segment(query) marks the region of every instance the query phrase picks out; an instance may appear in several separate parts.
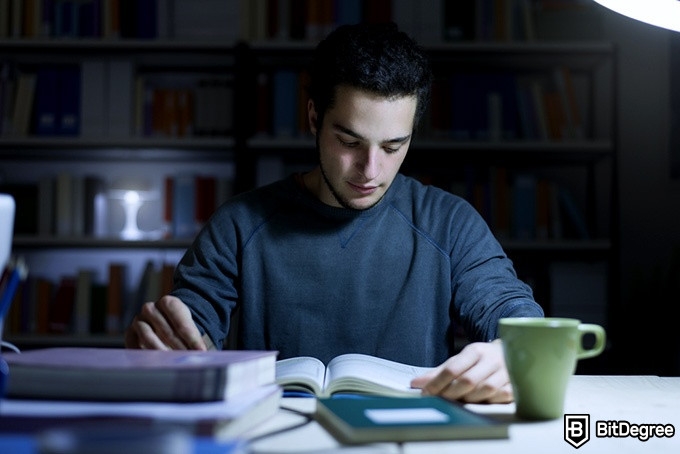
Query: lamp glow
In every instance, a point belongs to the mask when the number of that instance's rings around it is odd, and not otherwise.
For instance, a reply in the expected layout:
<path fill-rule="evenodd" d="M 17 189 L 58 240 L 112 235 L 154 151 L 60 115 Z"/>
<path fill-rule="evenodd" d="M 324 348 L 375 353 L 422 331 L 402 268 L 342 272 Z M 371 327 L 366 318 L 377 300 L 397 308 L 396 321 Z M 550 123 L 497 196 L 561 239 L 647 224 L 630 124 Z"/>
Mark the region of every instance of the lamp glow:
<path fill-rule="evenodd" d="M 137 219 L 138 212 L 143 203 L 142 199 L 137 191 L 130 190 L 125 192 L 122 198 L 126 216 L 125 225 L 121 233 L 121 238 L 129 240 L 136 240 L 143 237 L 143 232 L 138 228 Z"/>
<path fill-rule="evenodd" d="M 108 192 L 110 198 L 120 201 L 124 210 L 125 217 L 124 226 L 118 235 L 121 239 L 128 240 L 157 239 L 162 237 L 162 231 L 145 231 L 140 229 L 138 223 L 138 215 L 141 207 L 148 201 L 158 199 L 157 191 L 154 190 L 145 182 L 129 179 L 116 182 Z"/>
<path fill-rule="evenodd" d="M 680 31 L 680 0 L 594 0 L 598 3 L 611 10 L 631 18 L 653 25 L 675 31 Z"/>

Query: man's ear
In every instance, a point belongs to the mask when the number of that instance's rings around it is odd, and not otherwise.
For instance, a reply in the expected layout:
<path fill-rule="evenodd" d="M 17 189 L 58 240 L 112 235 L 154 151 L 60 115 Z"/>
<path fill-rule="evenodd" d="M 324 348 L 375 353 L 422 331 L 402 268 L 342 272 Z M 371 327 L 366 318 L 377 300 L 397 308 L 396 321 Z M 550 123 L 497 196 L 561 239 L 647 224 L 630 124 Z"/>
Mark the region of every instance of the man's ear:
<path fill-rule="evenodd" d="M 316 136 L 318 128 L 317 122 L 318 116 L 314 104 L 313 100 L 309 99 L 307 107 L 308 113 L 308 121 L 310 130 L 312 134 Z"/>

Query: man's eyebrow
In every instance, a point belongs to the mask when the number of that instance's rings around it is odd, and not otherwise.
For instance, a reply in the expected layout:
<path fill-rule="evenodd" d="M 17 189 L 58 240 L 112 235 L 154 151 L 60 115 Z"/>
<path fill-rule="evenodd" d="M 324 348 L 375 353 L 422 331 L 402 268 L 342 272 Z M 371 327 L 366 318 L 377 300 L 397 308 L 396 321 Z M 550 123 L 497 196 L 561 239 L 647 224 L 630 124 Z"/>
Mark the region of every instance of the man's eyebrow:
<path fill-rule="evenodd" d="M 333 123 L 332 127 L 336 130 L 360 140 L 365 140 L 365 138 L 359 134 L 354 131 L 339 124 Z M 411 134 L 405 136 L 388 139 L 381 143 L 405 143 L 411 138 Z"/>

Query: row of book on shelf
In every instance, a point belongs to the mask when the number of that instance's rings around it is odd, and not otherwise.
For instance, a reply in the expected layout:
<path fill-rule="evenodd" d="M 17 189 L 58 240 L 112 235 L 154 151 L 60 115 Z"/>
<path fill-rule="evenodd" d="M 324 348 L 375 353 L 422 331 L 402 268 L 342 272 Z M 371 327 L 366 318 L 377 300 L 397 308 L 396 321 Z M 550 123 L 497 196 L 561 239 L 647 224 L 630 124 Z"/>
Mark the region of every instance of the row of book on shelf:
<path fill-rule="evenodd" d="M 164 263 L 158 264 L 150 259 L 144 267 L 141 275 L 133 283 L 127 263 L 113 262 L 108 264 L 105 276 L 100 276 L 96 269 L 80 268 L 71 273 L 64 274 L 56 280 L 44 276 L 27 273 L 13 296 L 11 305 L 5 323 L 5 334 L 10 335 L 103 336 L 120 336 L 144 302 L 158 300 L 161 296 L 169 293 L 173 284 L 174 263 Z"/>
<path fill-rule="evenodd" d="M 363 21 L 384 21 L 392 19 L 392 0 L 158 0 L 0 0 L 0 16 L 4 19 L 0 25 L 0 38 L 48 38 L 99 39 L 212 40 L 229 43 L 242 39 L 256 40 L 261 39 L 317 40 L 337 25 Z M 402 1 L 404 10 L 410 11 L 414 8 Z"/>
<path fill-rule="evenodd" d="M 32 38 L 188 40 L 211 39 L 229 43 L 239 40 L 318 40 L 334 28 L 345 23 L 396 21 L 406 31 L 423 40 L 481 40 L 485 41 L 532 40 L 536 35 L 536 16 L 540 11 L 542 2 L 534 0 L 480 0 L 461 2 L 434 1 L 425 8 L 409 0 L 0 0 L 0 38 Z"/>
<path fill-rule="evenodd" d="M 0 38 L 13 38 L 101 39 L 105 40 L 126 39 L 153 40 L 174 39 L 178 40 L 213 39 L 230 42 L 240 37 L 240 28 L 226 25 L 238 25 L 241 14 L 238 0 L 0 0 Z"/>
<path fill-rule="evenodd" d="M 434 81 L 429 111 L 419 126 L 419 137 L 466 141 L 510 141 L 515 140 L 538 141 L 564 141 L 585 139 L 590 132 L 586 127 L 584 107 L 586 103 L 583 80 L 575 79 L 568 67 L 559 66 L 540 76 L 516 74 L 508 72 L 483 72 L 479 71 L 457 72 L 439 75 Z M 305 89 L 308 79 L 307 71 L 287 68 L 259 73 L 257 80 L 255 134 L 260 136 L 287 137 L 303 137 L 308 135 L 306 95 Z"/>
<path fill-rule="evenodd" d="M 0 136 L 9 137 L 35 136 L 40 137 L 62 136 L 92 138 L 166 137 L 225 136 L 233 129 L 233 87 L 231 76 L 203 73 L 198 70 L 179 72 L 157 72 L 138 70 L 130 59 L 86 59 L 79 63 L 20 65 L 10 61 L 0 62 Z"/>
<path fill-rule="evenodd" d="M 430 122 L 426 126 L 429 135 L 457 140 L 546 140 L 557 141 L 585 139 L 587 130 L 584 123 L 586 101 L 583 80 L 575 80 L 570 68 L 559 66 L 540 76 L 506 72 L 481 72 L 475 71 L 459 72 L 439 77 L 433 82 Z"/>
<path fill-rule="evenodd" d="M 396 22 L 402 30 L 424 43 L 440 42 L 444 40 L 491 41 L 532 40 L 536 37 L 535 14 L 537 0 L 474 0 L 463 2 L 437 0 L 430 2 L 427 8 L 409 0 L 243 0 L 240 6 L 243 19 L 240 25 L 240 37 L 247 40 L 316 41 L 325 37 L 328 32 L 341 25 L 363 22 Z"/>
<path fill-rule="evenodd" d="M 133 61 L 120 59 L 88 59 L 76 64 L 45 64 L 20 67 L 10 62 L 0 62 L 0 137 L 61 136 L 92 138 L 167 137 L 226 137 L 234 132 L 234 75 L 204 73 L 197 69 L 171 71 L 137 67 Z M 456 71 L 439 74 L 434 82 L 430 111 L 422 125 L 423 135 L 459 140 L 559 140 L 582 139 L 591 133 L 587 128 L 588 80 L 575 74 L 564 65 L 539 75 L 506 72 Z M 256 134 L 278 137 L 294 137 L 307 135 L 306 104 L 307 69 L 288 67 L 259 72 L 255 85 L 255 107 L 254 130 Z"/>
<path fill-rule="evenodd" d="M 534 173 L 516 172 L 504 167 L 477 168 L 473 166 L 466 166 L 462 178 L 451 183 L 451 191 L 469 201 L 482 216 L 496 236 L 501 239 L 537 241 L 570 239 L 581 240 L 593 239 L 595 235 L 585 215 L 585 211 L 567 184 Z M 420 176 L 425 182 L 428 177 Z"/>
<path fill-rule="evenodd" d="M 81 175 L 64 171 L 54 175 L 46 175 L 36 182 L 5 182 L 0 184 L 0 192 L 7 193 L 15 198 L 19 215 L 15 217 L 14 235 L 73 238 L 78 237 L 135 239 L 192 238 L 220 205 L 230 198 L 233 192 L 233 179 L 223 176 L 199 173 L 179 173 L 162 177 L 162 187 L 155 187 L 142 181 L 122 179 L 110 181 L 103 176 L 91 174 Z M 146 203 L 154 202 L 158 207 L 156 219 L 148 219 L 141 227 L 137 222 L 138 213 L 128 214 L 126 196 L 131 193 Z M 134 237 L 126 236 L 126 228 L 131 225 L 136 226 L 138 235 Z"/>
<path fill-rule="evenodd" d="M 530 41 L 542 39 L 546 21 L 543 16 L 551 17 L 551 13 L 590 7 L 590 3 L 583 0 L 471 0 L 467 1 L 433 0 L 428 3 L 426 8 L 411 0 L 241 0 L 240 6 L 243 17 L 240 26 L 240 37 L 247 40 L 278 40 L 283 41 L 300 40 L 315 41 L 321 39 L 331 30 L 342 24 L 364 22 L 396 22 L 401 29 L 423 44 L 431 44 L 446 41 L 474 41 L 487 42 Z"/>

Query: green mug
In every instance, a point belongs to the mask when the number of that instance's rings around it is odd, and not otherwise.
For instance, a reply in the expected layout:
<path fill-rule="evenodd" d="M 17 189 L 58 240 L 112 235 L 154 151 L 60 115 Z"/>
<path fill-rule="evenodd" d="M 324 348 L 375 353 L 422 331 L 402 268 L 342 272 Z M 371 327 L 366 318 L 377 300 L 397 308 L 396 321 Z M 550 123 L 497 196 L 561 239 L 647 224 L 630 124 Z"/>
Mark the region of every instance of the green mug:
<path fill-rule="evenodd" d="M 502 341 L 505 360 L 513 390 L 516 407 L 516 415 L 522 419 L 537 420 L 555 419 L 562 416 L 568 383 L 576 368 L 577 360 L 598 356 L 604 349 L 606 338 L 605 330 L 600 325 L 583 323 L 579 319 L 550 317 L 521 317 L 517 318 L 504 318 L 499 321 L 499 335 Z M 583 344 L 583 337 L 588 334 L 592 334 L 595 340 L 592 346 L 586 349 Z"/>

